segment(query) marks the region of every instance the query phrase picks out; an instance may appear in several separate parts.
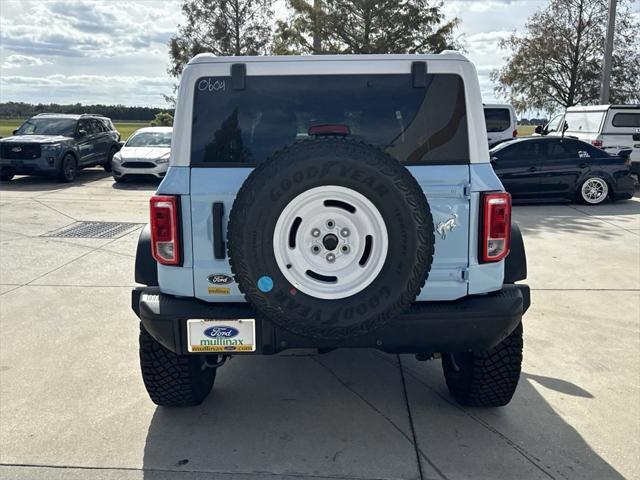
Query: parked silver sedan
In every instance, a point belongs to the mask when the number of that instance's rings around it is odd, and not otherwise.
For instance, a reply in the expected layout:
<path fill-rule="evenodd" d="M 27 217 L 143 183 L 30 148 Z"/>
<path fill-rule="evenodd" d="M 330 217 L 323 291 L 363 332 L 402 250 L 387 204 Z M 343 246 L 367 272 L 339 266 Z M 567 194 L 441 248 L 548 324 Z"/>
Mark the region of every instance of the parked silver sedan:
<path fill-rule="evenodd" d="M 114 155 L 112 161 L 112 172 L 115 182 L 121 182 L 128 178 L 134 178 L 140 176 L 152 176 L 158 178 L 164 177 L 168 168 L 171 144 L 172 127 L 147 127 L 138 130 L 132 134 L 123 146 L 121 150 Z"/>

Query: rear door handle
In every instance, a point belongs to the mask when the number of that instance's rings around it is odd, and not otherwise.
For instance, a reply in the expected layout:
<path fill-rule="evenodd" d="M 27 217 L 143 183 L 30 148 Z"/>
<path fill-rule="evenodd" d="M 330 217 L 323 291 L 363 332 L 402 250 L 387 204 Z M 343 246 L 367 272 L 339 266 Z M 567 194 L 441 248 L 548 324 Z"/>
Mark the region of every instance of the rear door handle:
<path fill-rule="evenodd" d="M 579 168 L 587 168 L 588 166 L 588 164 L 586 163 L 581 163 L 580 165 L 579 163 Z"/>
<path fill-rule="evenodd" d="M 224 204 L 221 202 L 214 202 L 212 211 L 213 221 L 213 244 L 214 258 L 219 259 L 226 259 L 225 250 L 225 243 L 223 237 Z"/>

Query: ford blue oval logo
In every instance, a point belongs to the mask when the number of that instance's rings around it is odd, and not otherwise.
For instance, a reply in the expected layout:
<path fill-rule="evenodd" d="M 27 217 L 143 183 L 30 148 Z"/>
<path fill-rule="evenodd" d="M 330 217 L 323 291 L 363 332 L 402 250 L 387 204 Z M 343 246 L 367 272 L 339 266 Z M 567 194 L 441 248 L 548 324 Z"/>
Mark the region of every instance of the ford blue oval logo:
<path fill-rule="evenodd" d="M 204 332 L 204 336 L 205 335 L 211 338 L 231 338 L 237 336 L 239 332 L 236 328 L 231 327 L 227 326 L 215 326 L 207 328 Z"/>

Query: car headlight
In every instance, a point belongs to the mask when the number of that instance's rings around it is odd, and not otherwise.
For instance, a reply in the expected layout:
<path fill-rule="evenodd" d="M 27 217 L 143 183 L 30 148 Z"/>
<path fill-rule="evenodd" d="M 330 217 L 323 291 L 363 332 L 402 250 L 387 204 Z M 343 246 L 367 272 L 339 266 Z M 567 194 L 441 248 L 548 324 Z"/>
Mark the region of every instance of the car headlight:
<path fill-rule="evenodd" d="M 118 152 L 112 157 L 112 161 L 118 162 L 118 163 L 122 161 L 122 158 L 120 152 Z"/>
<path fill-rule="evenodd" d="M 169 160 L 170 156 L 170 152 L 167 152 L 167 153 L 156 159 L 156 163 L 160 164 L 167 163 Z"/>
<path fill-rule="evenodd" d="M 41 145 L 42 152 L 43 151 L 55 151 L 61 148 L 62 144 L 58 143 L 54 143 L 52 144 L 45 144 Z"/>

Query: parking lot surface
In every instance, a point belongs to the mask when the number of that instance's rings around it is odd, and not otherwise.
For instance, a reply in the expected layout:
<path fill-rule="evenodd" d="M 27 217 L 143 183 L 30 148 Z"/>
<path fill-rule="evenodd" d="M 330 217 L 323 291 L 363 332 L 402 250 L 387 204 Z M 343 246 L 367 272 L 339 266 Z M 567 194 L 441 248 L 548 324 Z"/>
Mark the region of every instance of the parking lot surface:
<path fill-rule="evenodd" d="M 137 346 L 138 321 L 130 307 L 134 255 L 140 225 L 128 225 L 129 232 L 118 238 L 65 238 L 42 236 L 80 221 L 146 223 L 148 198 L 157 185 L 149 183 L 115 185 L 103 171 L 96 169 L 81 172 L 72 186 L 41 178 L 19 177 L 0 188 L 0 478 L 7 479 L 98 479 L 191 480 L 209 478 L 248 480 L 271 479 L 640 479 L 640 198 L 594 207 L 575 205 L 519 206 L 513 212 L 522 229 L 528 256 L 533 305 L 525 317 L 525 355 L 522 378 L 512 403 L 503 409 L 460 408 L 447 393 L 439 361 L 419 362 L 411 356 L 395 356 L 373 351 L 336 351 L 322 355 L 298 351 L 270 357 L 236 357 L 220 370 L 211 396 L 200 407 L 178 410 L 156 408 L 147 397 L 139 374 Z"/>

